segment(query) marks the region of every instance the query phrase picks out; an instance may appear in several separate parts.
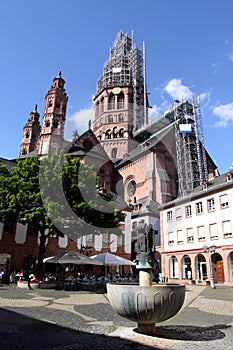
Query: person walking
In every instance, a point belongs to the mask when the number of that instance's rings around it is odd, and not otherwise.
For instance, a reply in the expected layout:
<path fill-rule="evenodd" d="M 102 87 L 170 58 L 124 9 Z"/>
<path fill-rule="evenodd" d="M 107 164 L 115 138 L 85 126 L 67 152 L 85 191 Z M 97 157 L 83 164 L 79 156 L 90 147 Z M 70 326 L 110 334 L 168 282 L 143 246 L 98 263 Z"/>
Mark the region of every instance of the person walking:
<path fill-rule="evenodd" d="M 31 283 L 31 282 L 36 280 L 36 278 L 34 274 L 30 274 L 28 278 L 28 286 L 29 290 L 32 290 Z"/>

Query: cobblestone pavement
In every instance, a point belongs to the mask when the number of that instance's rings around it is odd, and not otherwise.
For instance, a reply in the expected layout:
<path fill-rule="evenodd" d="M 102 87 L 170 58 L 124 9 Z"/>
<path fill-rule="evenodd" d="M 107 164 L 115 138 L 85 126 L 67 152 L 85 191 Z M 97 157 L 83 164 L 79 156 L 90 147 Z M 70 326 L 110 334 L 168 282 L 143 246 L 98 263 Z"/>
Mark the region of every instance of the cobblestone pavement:
<path fill-rule="evenodd" d="M 12 349 L 35 350 L 75 350 L 83 349 L 102 350 L 115 348 L 120 349 L 135 349 L 139 350 L 154 349 L 164 349 L 168 350 L 177 349 L 221 349 L 233 349 L 233 288 L 219 286 L 215 289 L 202 286 L 186 286 L 186 293 L 184 305 L 179 313 L 171 319 L 156 325 L 156 336 L 141 335 L 136 332 L 137 324 L 121 317 L 113 311 L 108 301 L 106 294 L 99 294 L 90 292 L 55 290 L 36 289 L 31 291 L 9 285 L 0 285 L 0 343 L 1 349 L 8 350 Z"/>

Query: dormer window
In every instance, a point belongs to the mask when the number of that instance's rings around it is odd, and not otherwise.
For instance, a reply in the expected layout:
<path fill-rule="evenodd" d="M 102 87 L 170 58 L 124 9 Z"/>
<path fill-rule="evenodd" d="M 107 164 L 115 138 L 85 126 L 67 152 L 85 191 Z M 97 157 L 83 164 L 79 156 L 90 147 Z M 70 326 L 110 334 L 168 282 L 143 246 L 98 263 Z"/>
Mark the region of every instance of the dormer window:
<path fill-rule="evenodd" d="M 231 173 L 227 173 L 226 178 L 227 182 L 231 180 L 232 178 L 232 177 Z"/>

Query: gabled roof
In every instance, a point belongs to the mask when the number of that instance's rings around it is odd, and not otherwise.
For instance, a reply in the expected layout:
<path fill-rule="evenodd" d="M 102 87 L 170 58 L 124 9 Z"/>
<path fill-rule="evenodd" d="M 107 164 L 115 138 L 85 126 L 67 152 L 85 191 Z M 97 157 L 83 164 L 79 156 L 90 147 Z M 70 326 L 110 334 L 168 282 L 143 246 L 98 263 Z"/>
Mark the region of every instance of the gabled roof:
<path fill-rule="evenodd" d="M 162 210 L 177 205 L 181 205 L 179 204 L 190 202 L 193 200 L 204 197 L 211 194 L 211 193 L 221 191 L 230 187 L 233 187 L 233 175 L 231 175 L 230 181 L 227 177 L 228 172 L 224 174 L 220 175 L 213 178 L 209 180 L 206 184 L 198 186 L 192 191 L 188 193 L 184 196 L 180 196 L 173 200 L 159 206 L 159 210 Z"/>

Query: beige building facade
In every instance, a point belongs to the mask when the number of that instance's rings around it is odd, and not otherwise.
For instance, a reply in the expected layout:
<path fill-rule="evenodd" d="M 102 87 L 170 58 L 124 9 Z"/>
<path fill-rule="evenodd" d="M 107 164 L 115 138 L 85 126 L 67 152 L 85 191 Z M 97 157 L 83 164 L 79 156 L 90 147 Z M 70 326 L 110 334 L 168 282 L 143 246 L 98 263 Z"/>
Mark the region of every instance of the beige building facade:
<path fill-rule="evenodd" d="M 161 245 L 160 250 L 162 258 L 162 265 L 163 273 L 169 282 L 190 283 L 205 283 L 211 280 L 211 267 L 210 258 L 212 261 L 214 280 L 216 284 L 233 285 L 233 196 L 233 168 L 231 172 L 211 179 L 204 185 L 198 187 L 188 195 L 183 197 L 179 197 L 175 200 L 165 204 L 160 207 L 161 213 Z M 211 255 L 205 248 L 209 248 L 214 250 Z"/>

